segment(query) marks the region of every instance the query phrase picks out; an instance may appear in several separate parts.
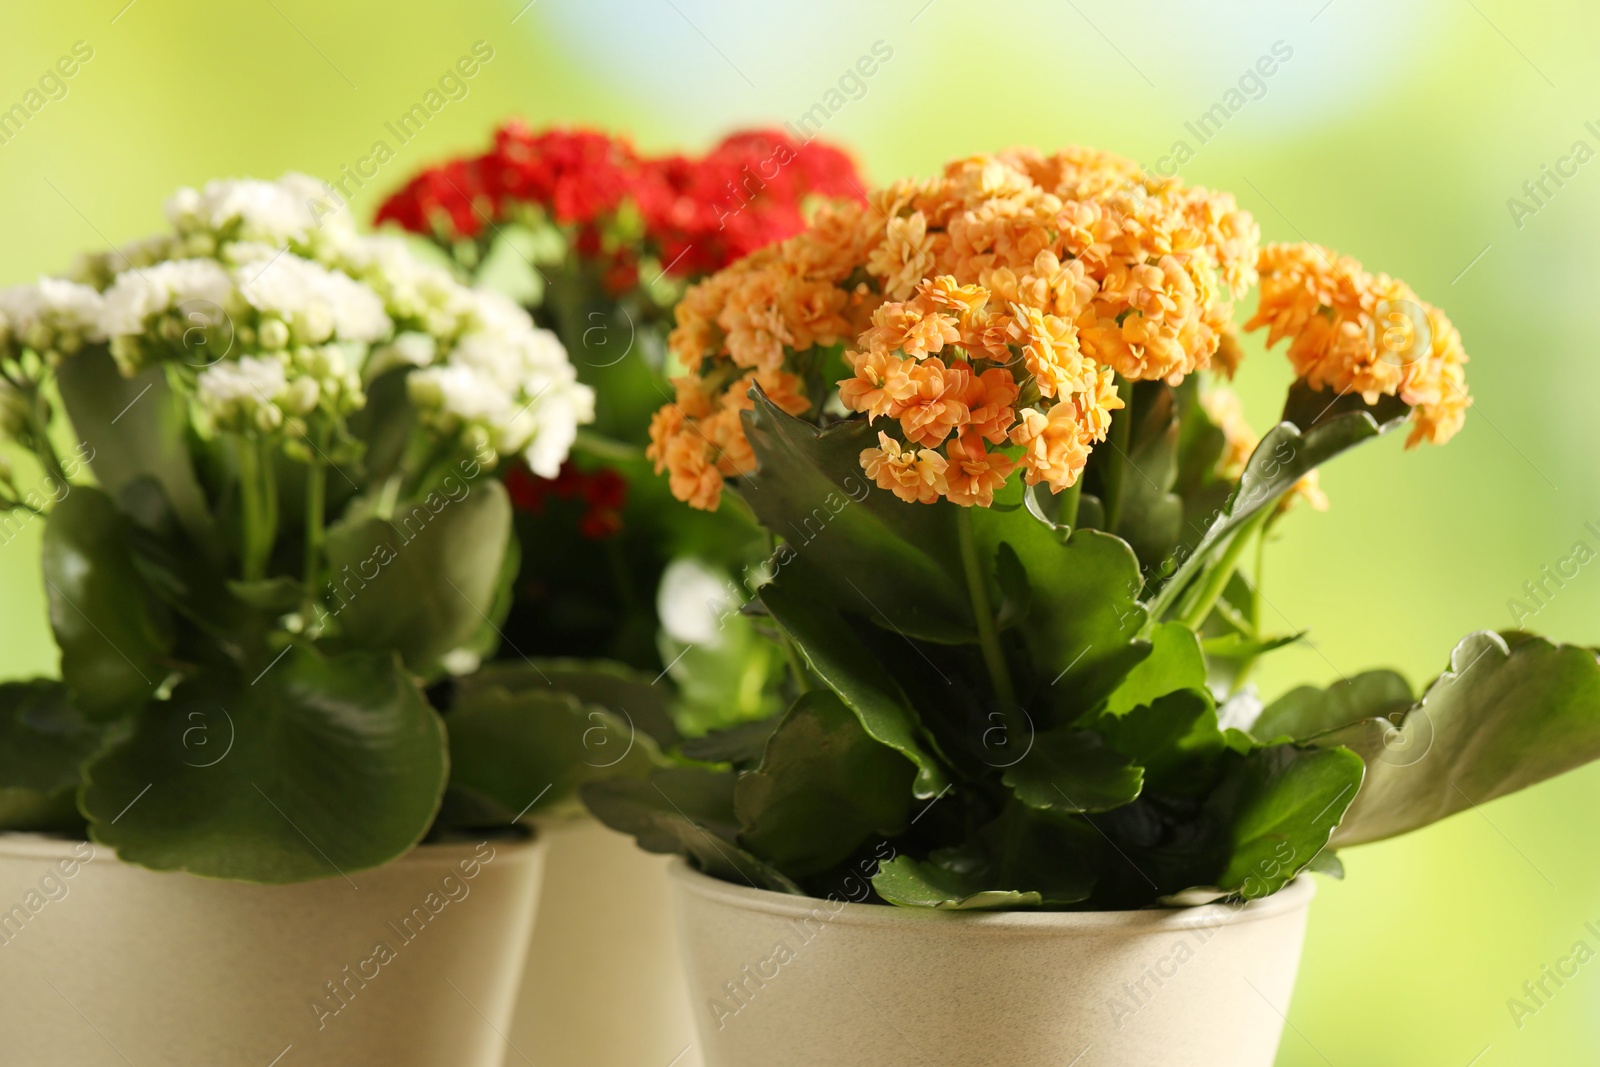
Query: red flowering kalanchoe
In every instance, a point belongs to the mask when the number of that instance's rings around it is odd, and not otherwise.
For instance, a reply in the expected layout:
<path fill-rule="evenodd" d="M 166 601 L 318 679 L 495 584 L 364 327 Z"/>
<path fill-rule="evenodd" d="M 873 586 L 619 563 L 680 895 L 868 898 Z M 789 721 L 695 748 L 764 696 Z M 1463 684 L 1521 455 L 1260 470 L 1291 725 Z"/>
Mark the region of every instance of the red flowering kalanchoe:
<path fill-rule="evenodd" d="M 627 140 L 590 130 L 548 130 L 536 134 L 514 119 L 496 131 L 493 147 L 482 155 L 457 159 L 422 171 L 383 203 L 375 218 L 446 243 L 477 240 L 503 222 L 524 220 L 531 212 L 572 231 L 573 247 L 580 257 L 597 260 L 613 292 L 637 284 L 636 266 L 642 256 L 655 256 L 671 278 L 690 279 L 719 270 L 757 248 L 800 232 L 806 223 L 801 210 L 809 197 L 861 200 L 860 182 L 849 156 L 831 146 L 797 141 L 778 131 L 758 130 L 732 134 L 701 157 L 670 155 L 656 158 L 640 156 Z M 621 218 L 631 208 L 637 219 Z"/>

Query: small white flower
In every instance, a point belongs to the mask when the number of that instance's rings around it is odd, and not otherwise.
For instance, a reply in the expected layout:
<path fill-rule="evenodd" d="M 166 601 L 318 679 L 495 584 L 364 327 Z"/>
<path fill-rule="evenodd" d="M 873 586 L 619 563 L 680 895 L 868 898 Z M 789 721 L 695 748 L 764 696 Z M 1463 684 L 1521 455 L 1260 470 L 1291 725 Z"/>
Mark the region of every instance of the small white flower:
<path fill-rule="evenodd" d="M 289 252 L 274 254 L 263 262 L 245 262 L 234 269 L 234 276 L 244 299 L 261 314 L 273 316 L 288 326 L 295 342 L 305 344 L 321 344 L 331 339 L 372 343 L 386 337 L 393 328 L 380 299 L 371 289 L 347 276 Z"/>
<path fill-rule="evenodd" d="M 105 340 L 102 324 L 104 299 L 93 287 L 55 278 L 44 278 L 36 283 L 11 287 L 0 291 L 0 318 L 7 326 L 6 332 L 16 340 L 53 360 L 75 352 L 84 344 Z"/>
<path fill-rule="evenodd" d="M 180 259 L 122 273 L 104 296 L 102 327 L 107 338 L 144 333 L 152 318 L 191 302 L 210 308 L 226 309 L 232 302 L 234 287 L 228 272 L 213 259 Z"/>
<path fill-rule="evenodd" d="M 276 182 L 251 179 L 218 180 L 207 183 L 202 189 L 182 188 L 167 203 L 167 215 L 175 230 L 186 238 L 197 234 L 223 240 L 260 242 L 278 248 L 310 245 L 320 229 L 328 228 L 349 229 L 347 213 L 330 212 L 317 206 L 330 197 L 324 184 L 304 175 L 290 174 Z M 336 240 L 340 233 L 329 234 Z"/>
<path fill-rule="evenodd" d="M 222 361 L 203 370 L 198 376 L 196 397 L 201 407 L 220 427 L 239 428 L 252 425 L 268 430 L 282 422 L 282 412 L 276 403 L 289 392 L 289 384 L 283 363 L 277 359 L 246 356 L 237 360 Z"/>

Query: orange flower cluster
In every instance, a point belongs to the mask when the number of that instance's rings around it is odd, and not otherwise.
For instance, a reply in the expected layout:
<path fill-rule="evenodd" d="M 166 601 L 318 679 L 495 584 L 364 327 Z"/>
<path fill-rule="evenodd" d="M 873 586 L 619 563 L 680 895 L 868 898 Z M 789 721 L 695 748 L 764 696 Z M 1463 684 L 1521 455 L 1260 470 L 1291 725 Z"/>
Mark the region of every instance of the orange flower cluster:
<path fill-rule="evenodd" d="M 686 373 L 673 381 L 679 396 L 652 422 L 649 455 L 671 478 L 674 494 L 698 507 L 716 507 L 723 477 L 748 473 L 755 465 L 737 415 L 750 406 L 742 391 L 755 381 L 788 412 L 818 417 L 833 398 L 821 371 L 843 359 L 852 375 L 837 383 L 839 407 L 896 425 L 860 456 L 874 482 L 905 500 L 985 506 L 1013 473 L 1058 492 L 1075 484 L 1121 403 L 1117 379 L 1177 381 L 1208 368 L 1230 377 L 1243 354 L 1231 319 L 1238 300 L 1263 276 L 1261 309 L 1246 327 L 1271 326 L 1270 343 L 1289 335 L 1295 368 L 1315 386 L 1399 396 L 1413 406 L 1419 434 L 1441 441 L 1458 427 L 1464 406 L 1459 338 L 1446 320 L 1387 277 L 1368 277 L 1347 260 L 1339 270 L 1308 246 L 1273 246 L 1261 253 L 1257 224 L 1227 195 L 1144 174 L 1131 160 L 1073 147 L 1049 156 L 1027 149 L 957 160 L 935 179 L 896 182 L 859 204 L 830 207 L 807 232 L 754 254 L 692 288 L 679 306 L 669 348 Z M 1429 342 L 1425 358 L 1396 357 L 1394 307 L 1418 307 Z"/>
<path fill-rule="evenodd" d="M 1471 402 L 1465 386 L 1464 365 L 1467 360 L 1459 333 L 1441 311 L 1422 302 L 1406 284 L 1383 274 L 1369 275 L 1356 260 L 1313 244 L 1271 244 L 1262 250 L 1259 261 L 1260 297 L 1258 309 L 1245 329 L 1268 328 L 1268 346 L 1290 337 L 1288 356 L 1297 373 L 1312 386 L 1360 396 L 1370 405 L 1383 396 L 1397 396 L 1410 407 L 1413 426 L 1407 442 L 1409 448 L 1424 440 L 1441 445 L 1460 430 Z"/>
<path fill-rule="evenodd" d="M 756 464 L 740 423 L 740 412 L 751 408 L 750 386 L 757 383 L 780 408 L 798 417 L 814 410 L 804 379 L 793 371 L 794 353 L 835 345 L 859 332 L 880 300 L 864 282 L 850 287 L 848 277 L 866 259 L 874 244 L 873 230 L 864 224 L 862 204 L 838 203 L 822 207 L 809 230 L 781 243 L 763 248 L 690 288 L 676 309 L 677 324 L 669 338 L 669 349 L 687 373 L 671 380 L 677 397 L 653 416 L 647 453 L 659 472 L 668 471 L 673 495 L 699 509 L 716 509 L 724 479 L 753 472 Z"/>

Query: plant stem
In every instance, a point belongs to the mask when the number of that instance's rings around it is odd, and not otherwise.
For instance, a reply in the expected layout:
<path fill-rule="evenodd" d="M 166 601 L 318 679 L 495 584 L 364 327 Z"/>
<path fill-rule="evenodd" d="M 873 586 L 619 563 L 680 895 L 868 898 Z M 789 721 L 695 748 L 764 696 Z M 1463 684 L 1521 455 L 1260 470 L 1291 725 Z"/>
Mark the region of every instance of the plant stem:
<path fill-rule="evenodd" d="M 1118 394 L 1125 406 L 1113 413 L 1108 439 L 1114 450 L 1105 479 L 1105 530 L 1114 533 L 1120 520 L 1127 469 L 1132 460 L 1128 458 L 1132 429 L 1134 393 L 1133 382 L 1117 375 Z"/>
<path fill-rule="evenodd" d="M 258 435 L 242 435 L 237 438 L 243 527 L 241 536 L 242 576 L 247 581 L 257 581 L 265 577 L 277 526 L 276 486 L 270 456 L 266 453 L 266 441 Z"/>
<path fill-rule="evenodd" d="M 258 456 L 254 440 L 241 434 L 236 439 L 239 474 L 239 485 L 241 509 L 241 574 L 245 581 L 257 580 L 262 577 L 258 546 L 260 529 L 263 521 L 262 504 L 258 487 L 260 479 Z"/>
<path fill-rule="evenodd" d="M 62 464 L 49 437 L 49 418 L 47 402 L 36 385 L 26 391 L 30 436 L 38 459 L 45 471 L 63 487 L 69 484 Z"/>
<path fill-rule="evenodd" d="M 1260 621 L 1265 550 L 1272 524 L 1271 520 L 1262 526 L 1257 538 L 1253 573 L 1254 591 L 1248 619 L 1252 631 L 1250 635 L 1253 640 L 1260 641 Z M 1232 690 L 1236 692 L 1244 686 L 1260 657 L 1258 653 L 1252 653 L 1241 663 L 1232 681 Z M 1278 513 L 1275 506 L 1274 513 Z"/>
<path fill-rule="evenodd" d="M 319 435 L 324 439 L 314 447 L 307 474 L 307 497 L 305 523 L 304 591 L 306 604 L 306 614 L 309 618 L 319 582 L 319 575 L 324 544 L 327 470 L 323 457 L 323 448 L 326 443 L 325 435 Z"/>
<path fill-rule="evenodd" d="M 1076 530 L 1082 490 L 1082 478 L 1080 472 L 1080 477 L 1073 484 L 1063 491 L 1059 507 L 1057 519 L 1058 523 L 1066 526 L 1071 530 Z"/>
<path fill-rule="evenodd" d="M 997 698 L 1008 707 L 1016 705 L 1015 691 L 999 640 L 998 628 L 990 604 L 985 574 L 979 560 L 970 509 L 958 506 L 957 523 L 960 551 L 972 608 L 978 630 L 983 657 Z"/>
<path fill-rule="evenodd" d="M 592 431 L 579 429 L 572 450 L 584 452 L 598 459 L 614 462 L 626 462 L 644 460 L 644 448 L 618 441 Z"/>
<path fill-rule="evenodd" d="M 1191 598 L 1186 598 L 1187 604 L 1177 620 L 1190 629 L 1198 629 L 1227 585 L 1250 538 L 1256 534 L 1271 516 L 1273 509 L 1265 508 L 1236 531 L 1224 552 L 1204 575 L 1201 584 Z"/>

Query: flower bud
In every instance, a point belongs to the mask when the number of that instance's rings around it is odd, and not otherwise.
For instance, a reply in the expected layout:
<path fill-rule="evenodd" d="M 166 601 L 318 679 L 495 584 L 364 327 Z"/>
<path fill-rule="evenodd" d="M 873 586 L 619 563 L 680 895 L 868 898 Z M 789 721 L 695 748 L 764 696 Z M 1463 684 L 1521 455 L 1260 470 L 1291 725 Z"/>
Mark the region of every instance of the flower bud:
<path fill-rule="evenodd" d="M 269 317 L 260 322 L 258 332 L 260 346 L 264 349 L 271 351 L 278 351 L 287 347 L 290 339 L 290 332 L 288 326 L 281 319 Z"/>

